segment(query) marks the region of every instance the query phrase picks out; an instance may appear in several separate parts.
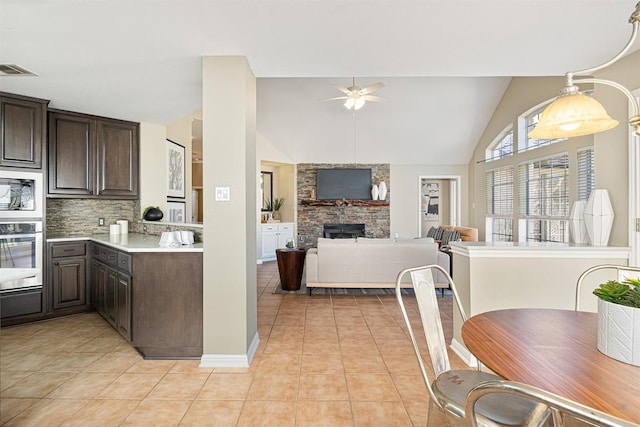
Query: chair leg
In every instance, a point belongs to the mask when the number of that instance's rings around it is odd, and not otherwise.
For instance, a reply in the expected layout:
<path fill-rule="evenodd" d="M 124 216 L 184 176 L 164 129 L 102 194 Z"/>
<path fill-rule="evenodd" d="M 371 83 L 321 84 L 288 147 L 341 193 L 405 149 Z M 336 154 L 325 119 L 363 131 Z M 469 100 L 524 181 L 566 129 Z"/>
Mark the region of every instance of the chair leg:
<path fill-rule="evenodd" d="M 465 427 L 466 425 L 465 420 L 454 416 L 450 414 L 431 400 L 429 402 L 428 412 L 427 427 Z"/>

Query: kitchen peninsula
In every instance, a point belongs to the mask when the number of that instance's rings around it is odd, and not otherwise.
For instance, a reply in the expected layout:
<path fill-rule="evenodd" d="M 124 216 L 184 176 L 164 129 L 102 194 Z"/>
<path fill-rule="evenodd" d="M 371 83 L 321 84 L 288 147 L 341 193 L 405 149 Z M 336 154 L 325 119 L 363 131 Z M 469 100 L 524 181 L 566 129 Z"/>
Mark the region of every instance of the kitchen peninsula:
<path fill-rule="evenodd" d="M 468 317 L 488 311 L 512 308 L 535 308 L 574 309 L 576 282 L 581 273 L 594 265 L 605 264 L 628 265 L 629 247 L 593 246 L 570 243 L 534 242 L 451 242 L 451 252 L 453 256 L 453 277 L 464 309 Z M 457 310 L 454 310 L 452 347 L 462 359 L 472 364 L 472 357 L 464 345 L 461 336 L 462 319 Z M 580 300 L 580 305 L 584 311 L 597 311 L 597 299 L 591 292 L 604 277 L 594 275 L 584 285 Z"/>
<path fill-rule="evenodd" d="M 94 308 L 126 339 L 146 358 L 201 358 L 202 351 L 202 243 L 172 247 L 160 247 L 160 236 L 133 233 L 129 234 L 97 234 L 86 236 L 51 236 L 47 238 L 47 250 L 49 266 L 49 304 L 53 310 L 86 310 Z"/>

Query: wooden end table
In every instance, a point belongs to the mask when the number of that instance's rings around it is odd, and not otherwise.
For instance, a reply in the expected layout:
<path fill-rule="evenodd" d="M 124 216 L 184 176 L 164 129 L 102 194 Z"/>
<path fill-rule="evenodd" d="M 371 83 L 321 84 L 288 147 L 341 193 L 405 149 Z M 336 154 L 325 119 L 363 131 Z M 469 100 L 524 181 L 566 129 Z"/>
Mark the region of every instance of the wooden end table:
<path fill-rule="evenodd" d="M 284 248 L 276 250 L 276 255 L 280 279 L 281 287 L 283 290 L 290 291 L 296 291 L 300 289 L 302 276 L 304 267 L 304 262 L 307 250 L 298 248 Z"/>

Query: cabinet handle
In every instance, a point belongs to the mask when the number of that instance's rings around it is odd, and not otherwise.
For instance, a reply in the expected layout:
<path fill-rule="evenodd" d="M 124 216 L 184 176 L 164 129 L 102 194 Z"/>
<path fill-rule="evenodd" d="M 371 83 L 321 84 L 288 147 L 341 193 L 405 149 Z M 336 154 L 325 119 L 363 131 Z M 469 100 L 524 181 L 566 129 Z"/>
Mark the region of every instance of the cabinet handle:
<path fill-rule="evenodd" d="M 53 264 L 54 265 L 59 265 L 59 262 L 58 261 L 54 261 Z"/>

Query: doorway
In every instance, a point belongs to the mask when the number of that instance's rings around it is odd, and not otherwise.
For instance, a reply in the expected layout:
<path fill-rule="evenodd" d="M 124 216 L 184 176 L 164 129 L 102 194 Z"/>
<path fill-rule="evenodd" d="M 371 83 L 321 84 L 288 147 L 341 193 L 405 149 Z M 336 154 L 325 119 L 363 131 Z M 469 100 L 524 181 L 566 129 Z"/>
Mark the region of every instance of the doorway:
<path fill-rule="evenodd" d="M 441 225 L 458 225 L 460 214 L 460 182 L 461 178 L 458 176 L 420 176 L 419 179 L 419 236 L 425 237 L 429 229 Z"/>

